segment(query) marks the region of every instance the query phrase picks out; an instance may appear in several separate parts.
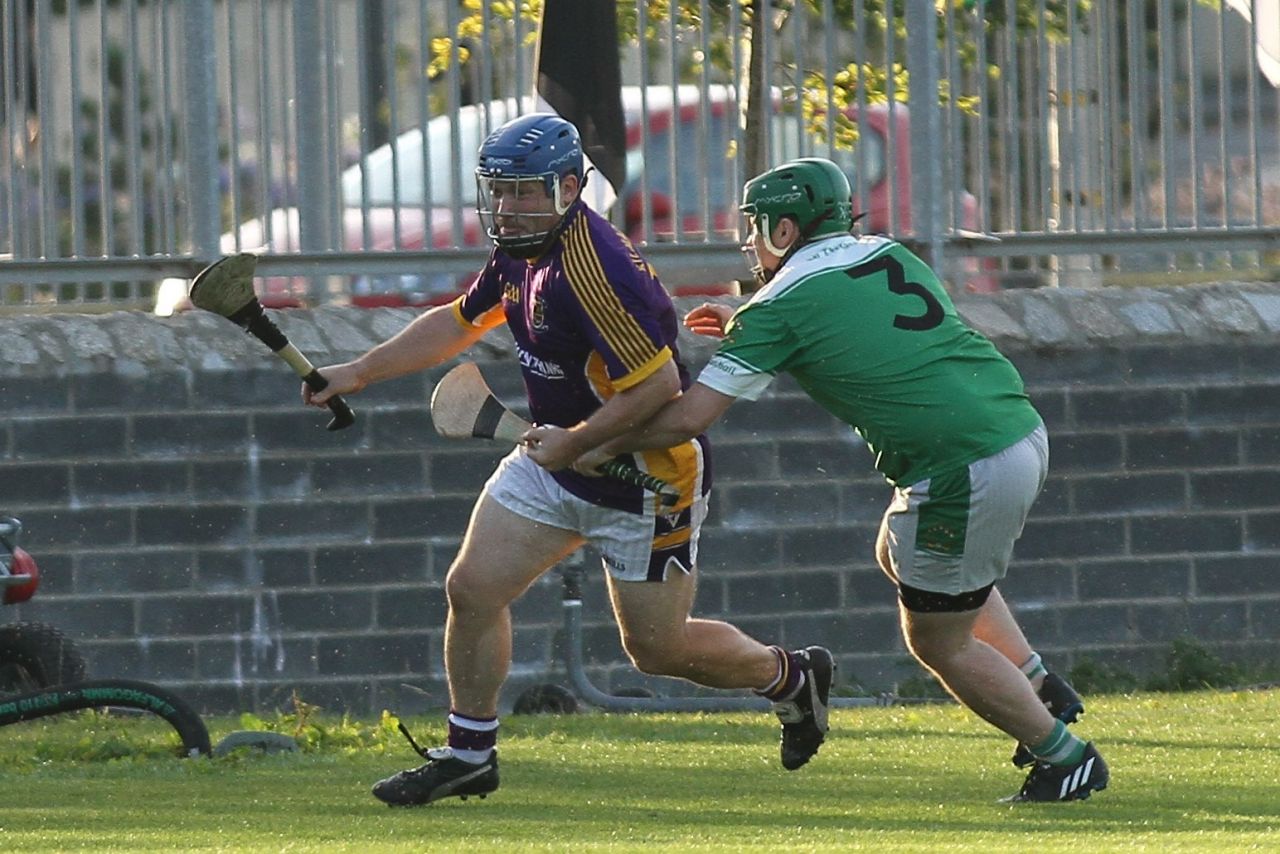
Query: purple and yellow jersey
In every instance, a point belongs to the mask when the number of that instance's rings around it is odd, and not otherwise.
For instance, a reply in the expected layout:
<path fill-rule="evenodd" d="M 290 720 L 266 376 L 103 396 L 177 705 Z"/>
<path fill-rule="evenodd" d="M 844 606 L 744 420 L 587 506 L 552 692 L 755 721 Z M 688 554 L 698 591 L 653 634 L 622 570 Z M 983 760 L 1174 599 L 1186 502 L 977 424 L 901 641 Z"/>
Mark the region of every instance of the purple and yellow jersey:
<path fill-rule="evenodd" d="M 638 384 L 674 358 L 683 390 L 691 384 L 688 372 L 679 360 L 677 346 L 678 321 L 671 300 L 652 268 L 614 226 L 579 202 L 570 209 L 558 238 L 544 256 L 533 261 L 514 259 L 495 248 L 476 281 L 453 305 L 456 319 L 465 326 L 491 328 L 505 320 L 513 333 L 534 423 L 570 427 L 586 419 L 614 394 Z M 683 496 L 673 511 L 687 509 L 694 495 L 710 489 L 705 437 L 701 437 L 669 449 L 636 452 L 633 462 L 639 467 L 679 488 Z M 609 478 L 583 476 L 569 469 L 553 473 L 557 482 L 574 495 L 597 504 L 640 513 L 655 498 L 640 488 Z"/>

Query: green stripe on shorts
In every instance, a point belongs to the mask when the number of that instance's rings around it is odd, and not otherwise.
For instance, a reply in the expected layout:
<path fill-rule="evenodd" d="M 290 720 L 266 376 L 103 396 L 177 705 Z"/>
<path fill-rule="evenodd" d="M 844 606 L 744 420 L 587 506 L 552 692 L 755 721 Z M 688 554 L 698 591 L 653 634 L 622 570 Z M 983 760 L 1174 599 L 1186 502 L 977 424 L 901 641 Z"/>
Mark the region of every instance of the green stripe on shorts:
<path fill-rule="evenodd" d="M 968 466 L 964 466 L 931 478 L 928 489 L 929 497 L 918 508 L 916 550 L 936 555 L 958 557 L 964 553 L 970 504 L 970 483 Z"/>

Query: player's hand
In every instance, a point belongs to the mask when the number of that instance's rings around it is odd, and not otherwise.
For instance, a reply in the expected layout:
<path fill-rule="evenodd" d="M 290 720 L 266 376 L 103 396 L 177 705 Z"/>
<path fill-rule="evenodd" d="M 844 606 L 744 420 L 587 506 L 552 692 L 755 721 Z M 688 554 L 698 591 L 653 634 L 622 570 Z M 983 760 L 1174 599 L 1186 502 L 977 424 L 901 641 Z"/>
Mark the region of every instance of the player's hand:
<path fill-rule="evenodd" d="M 363 388 L 365 384 L 360 380 L 358 368 L 352 363 L 328 366 L 317 370 L 330 384 L 322 391 L 314 391 L 304 382 L 301 386 L 302 403 L 323 408 L 330 398 L 338 394 L 347 394 L 357 392 Z"/>
<path fill-rule="evenodd" d="M 600 449 L 596 448 L 586 452 L 577 458 L 572 465 L 575 472 L 591 477 L 598 477 L 603 476 L 600 470 L 600 466 L 614 458 L 614 456 Z"/>
<path fill-rule="evenodd" d="M 569 467 L 581 454 L 582 450 L 572 430 L 552 425 L 540 425 L 531 428 L 522 435 L 522 441 L 530 458 L 549 471 L 556 471 Z"/>
<path fill-rule="evenodd" d="M 723 338 L 725 333 L 725 327 L 735 310 L 730 306 L 717 303 L 704 303 L 686 314 L 683 321 L 685 327 L 696 334 L 717 338 Z"/>

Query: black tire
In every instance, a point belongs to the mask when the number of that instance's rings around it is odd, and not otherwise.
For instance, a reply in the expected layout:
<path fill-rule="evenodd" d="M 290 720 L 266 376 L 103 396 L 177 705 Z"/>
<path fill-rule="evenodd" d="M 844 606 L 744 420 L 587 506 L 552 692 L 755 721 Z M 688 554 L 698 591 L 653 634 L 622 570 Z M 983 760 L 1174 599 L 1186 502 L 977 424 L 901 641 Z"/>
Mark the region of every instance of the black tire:
<path fill-rule="evenodd" d="M 41 622 L 19 622 L 0 626 L 0 698 L 15 694 L 25 693 L 59 684 L 83 681 L 86 675 L 86 664 L 78 649 L 57 627 Z"/>
<path fill-rule="evenodd" d="M 520 715 L 545 714 L 572 714 L 578 712 L 578 702 L 576 696 L 562 686 L 551 683 L 545 683 L 530 686 L 518 696 L 513 707 L 513 714 Z"/>
<path fill-rule="evenodd" d="M 0 700 L 0 727 L 14 723 L 87 708 L 120 707 L 137 709 L 158 715 L 172 726 L 181 738 L 184 756 L 209 755 L 211 751 L 210 738 L 206 726 L 198 713 L 176 694 L 148 683 L 132 680 L 111 679 L 87 681 L 61 685 Z"/>

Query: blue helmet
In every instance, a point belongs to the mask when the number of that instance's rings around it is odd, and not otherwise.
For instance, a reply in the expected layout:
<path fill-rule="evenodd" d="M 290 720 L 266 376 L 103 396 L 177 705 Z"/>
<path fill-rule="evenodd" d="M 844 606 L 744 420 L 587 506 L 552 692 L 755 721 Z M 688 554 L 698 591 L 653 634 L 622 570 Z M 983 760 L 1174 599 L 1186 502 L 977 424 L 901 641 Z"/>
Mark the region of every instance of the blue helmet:
<path fill-rule="evenodd" d="M 506 122 L 491 133 L 481 145 L 475 172 L 477 184 L 477 210 L 489 236 L 499 248 L 516 257 L 533 257 L 545 251 L 570 205 L 562 201 L 561 180 L 571 174 L 577 176 L 580 188 L 584 183 L 584 157 L 579 132 L 572 123 L 553 113 L 531 113 Z M 493 203 L 494 186 L 502 186 L 518 194 L 520 182 L 535 181 L 540 184 L 546 197 L 554 201 L 554 213 L 522 213 L 519 218 L 528 221 L 544 220 L 546 227 L 533 229 L 530 233 L 501 233 Z"/>

